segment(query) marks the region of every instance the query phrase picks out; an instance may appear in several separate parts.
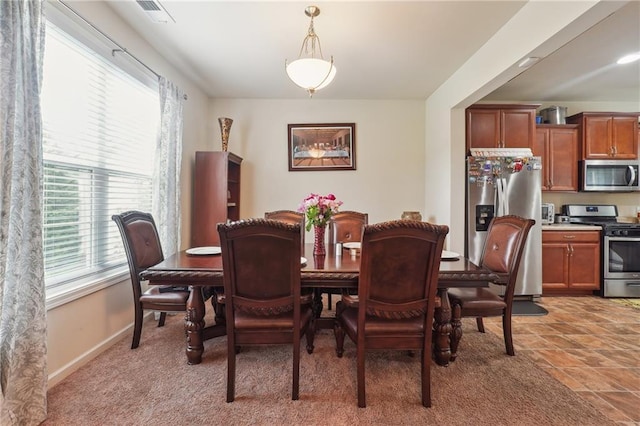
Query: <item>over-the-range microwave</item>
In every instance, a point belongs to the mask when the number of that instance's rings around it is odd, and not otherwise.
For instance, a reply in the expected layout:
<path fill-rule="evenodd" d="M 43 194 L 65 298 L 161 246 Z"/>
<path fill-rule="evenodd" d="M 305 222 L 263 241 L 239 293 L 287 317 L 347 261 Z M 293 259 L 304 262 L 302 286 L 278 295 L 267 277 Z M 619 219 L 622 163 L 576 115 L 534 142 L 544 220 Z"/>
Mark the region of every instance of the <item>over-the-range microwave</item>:
<path fill-rule="evenodd" d="M 587 191 L 616 192 L 627 192 L 640 191 L 639 177 L 640 167 L 640 160 L 585 160 L 580 162 L 580 191 Z"/>

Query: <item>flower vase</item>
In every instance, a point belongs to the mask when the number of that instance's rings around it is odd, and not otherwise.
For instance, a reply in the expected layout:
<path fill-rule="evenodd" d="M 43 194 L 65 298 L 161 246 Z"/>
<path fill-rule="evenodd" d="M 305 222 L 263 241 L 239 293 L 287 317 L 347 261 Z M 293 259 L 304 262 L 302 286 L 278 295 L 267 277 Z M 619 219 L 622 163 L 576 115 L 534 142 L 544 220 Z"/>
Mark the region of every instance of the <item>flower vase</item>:
<path fill-rule="evenodd" d="M 313 252 L 314 256 L 323 256 L 326 254 L 325 243 L 325 231 L 326 227 L 324 226 L 314 225 L 314 247 Z"/>
<path fill-rule="evenodd" d="M 230 131 L 233 120 L 229 118 L 222 117 L 218 118 L 221 131 L 222 147 L 222 151 L 226 152 L 228 149 L 228 143 Z"/>

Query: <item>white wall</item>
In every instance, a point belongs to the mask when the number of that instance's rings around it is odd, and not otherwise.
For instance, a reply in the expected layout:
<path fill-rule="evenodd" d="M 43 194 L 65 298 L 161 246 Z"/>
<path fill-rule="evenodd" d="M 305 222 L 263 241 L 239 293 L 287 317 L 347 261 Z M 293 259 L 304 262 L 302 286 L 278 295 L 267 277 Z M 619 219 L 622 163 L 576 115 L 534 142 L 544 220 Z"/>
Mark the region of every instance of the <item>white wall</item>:
<path fill-rule="evenodd" d="M 105 349 L 114 341 L 122 337 L 132 338 L 133 306 L 131 285 L 127 275 L 121 282 L 61 306 L 49 309 L 47 313 L 48 331 L 48 361 L 49 385 L 52 386 Z M 184 103 L 183 164 L 181 177 L 183 216 L 190 217 L 191 195 L 191 153 L 198 149 L 203 149 L 209 139 L 207 123 L 208 111 L 208 96 L 173 68 L 147 43 L 143 40 L 102 2 L 73 2 L 72 7 L 156 72 L 165 76 L 184 90 L 188 95 L 188 100 Z M 183 230 L 182 235 L 188 235 L 188 230 Z M 144 344 L 144 328 L 141 342 Z M 189 240 L 183 237 L 183 244 Z M 49 2 L 46 7 L 51 7 Z"/>
<path fill-rule="evenodd" d="M 243 157 L 241 191 L 241 217 L 262 217 L 265 211 L 284 209 L 297 209 L 303 198 L 311 192 L 325 194 L 331 192 L 344 203 L 341 209 L 368 212 L 370 223 L 399 218 L 404 210 L 422 210 L 424 203 L 424 103 L 420 101 L 377 101 L 323 100 L 319 92 L 314 98 L 301 100 L 216 99 L 211 101 L 208 122 L 214 136 L 206 149 L 218 151 L 222 148 L 217 118 L 225 116 L 234 119 L 230 134 L 229 151 Z M 356 170 L 330 171 L 288 171 L 288 147 L 287 125 L 302 123 L 355 123 L 355 140 Z"/>

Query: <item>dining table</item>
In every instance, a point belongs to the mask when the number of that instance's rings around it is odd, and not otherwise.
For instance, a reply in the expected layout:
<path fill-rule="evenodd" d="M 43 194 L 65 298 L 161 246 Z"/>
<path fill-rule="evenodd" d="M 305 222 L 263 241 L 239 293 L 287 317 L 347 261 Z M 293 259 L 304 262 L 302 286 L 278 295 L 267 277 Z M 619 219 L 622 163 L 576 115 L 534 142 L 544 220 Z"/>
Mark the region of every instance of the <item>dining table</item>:
<path fill-rule="evenodd" d="M 148 281 L 149 285 L 189 286 L 190 292 L 186 305 L 185 322 L 187 363 L 192 364 L 200 364 L 204 350 L 204 340 L 226 335 L 226 326 L 224 318 L 224 309 L 218 302 L 217 296 L 223 293 L 223 275 L 222 256 L 218 254 L 189 254 L 190 250 L 183 250 L 168 257 L 159 263 L 140 272 L 140 279 Z M 322 293 L 328 289 L 340 289 L 357 292 L 359 275 L 360 259 L 359 251 L 344 249 L 337 253 L 335 246 L 329 246 L 324 256 L 313 256 L 313 244 L 305 244 L 301 255 L 301 288 L 314 292 L 314 312 L 316 316 L 317 328 L 333 328 L 334 319 L 330 317 L 321 317 L 322 305 Z M 454 287 L 483 287 L 500 278 L 494 273 L 475 264 L 463 256 L 446 251 L 450 255 L 441 260 L 439 269 L 437 294 L 438 298 L 434 315 L 434 359 L 438 365 L 447 366 L 452 359 L 450 341 L 452 330 L 452 311 L 447 294 L 447 289 Z M 203 294 L 203 287 L 214 288 L 212 303 L 215 313 L 215 323 L 207 326 L 205 322 L 205 298 Z"/>

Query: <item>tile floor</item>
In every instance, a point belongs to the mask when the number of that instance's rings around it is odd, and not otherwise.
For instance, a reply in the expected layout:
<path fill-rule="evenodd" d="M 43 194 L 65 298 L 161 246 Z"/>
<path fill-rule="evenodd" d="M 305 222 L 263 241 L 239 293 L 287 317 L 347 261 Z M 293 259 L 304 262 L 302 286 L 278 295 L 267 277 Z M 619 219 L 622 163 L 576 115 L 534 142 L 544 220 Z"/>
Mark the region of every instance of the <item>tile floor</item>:
<path fill-rule="evenodd" d="M 621 425 L 640 425 L 640 309 L 621 305 L 610 300 L 595 297 L 543 297 L 538 303 L 550 312 L 544 316 L 513 316 L 514 343 L 517 354 L 526 354 L 557 379 L 593 405 L 609 418 Z M 502 337 L 501 319 L 497 318 L 485 319 L 485 328 Z"/>

